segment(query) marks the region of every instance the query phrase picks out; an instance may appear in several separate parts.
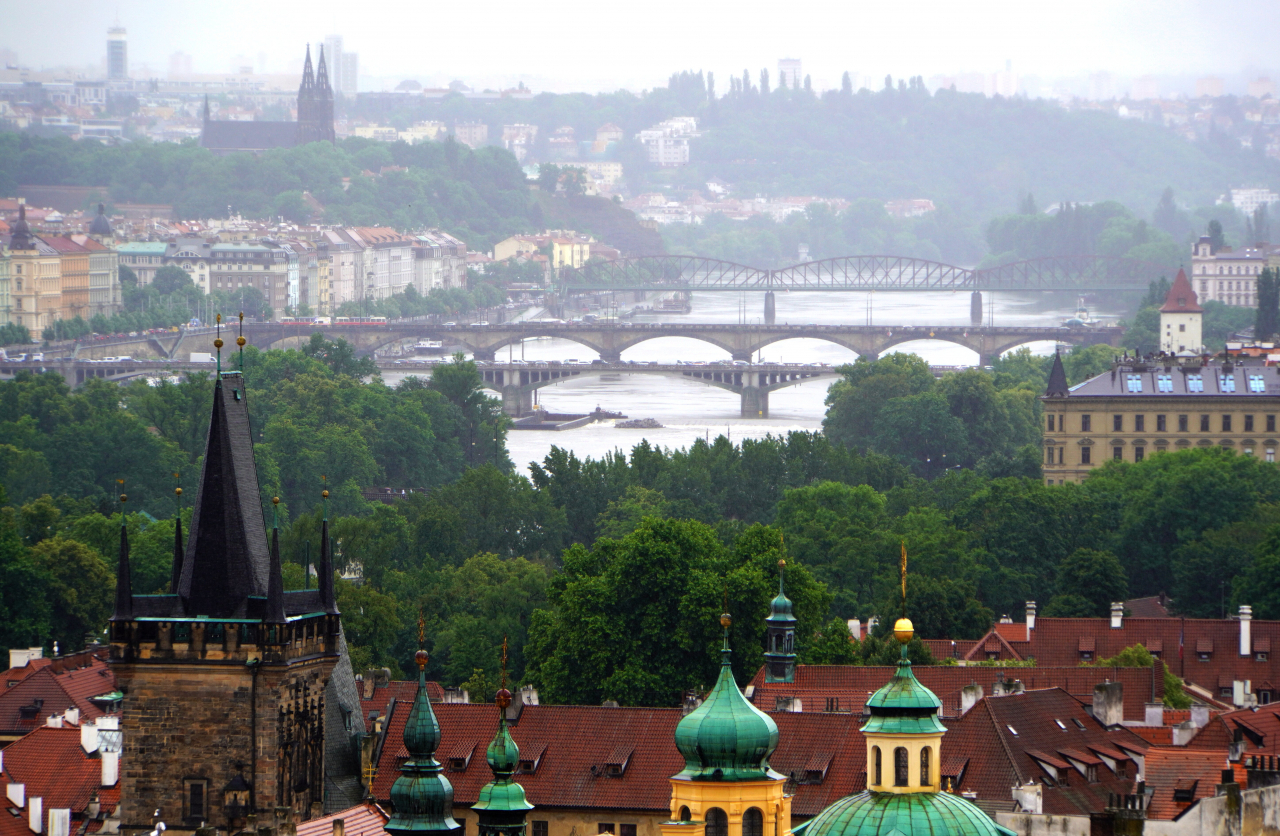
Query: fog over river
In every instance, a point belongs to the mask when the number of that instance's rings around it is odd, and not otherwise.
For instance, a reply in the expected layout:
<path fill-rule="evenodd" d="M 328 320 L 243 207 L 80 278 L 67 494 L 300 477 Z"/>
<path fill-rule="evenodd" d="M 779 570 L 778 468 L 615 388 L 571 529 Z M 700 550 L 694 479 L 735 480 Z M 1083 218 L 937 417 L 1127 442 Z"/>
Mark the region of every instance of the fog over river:
<path fill-rule="evenodd" d="M 574 451 L 579 457 L 599 457 L 613 450 L 627 452 L 644 437 L 653 445 L 670 448 L 688 447 L 695 439 L 727 434 L 734 440 L 821 429 L 830 377 L 771 392 L 768 419 L 739 418 L 740 402 L 737 394 L 699 383 L 654 375 L 623 373 L 619 379 L 603 380 L 594 374 L 537 390 L 538 402 L 551 413 L 587 413 L 598 407 L 634 418 L 654 418 L 664 426 L 660 429 L 618 429 L 608 420 L 565 431 L 513 430 L 508 435 L 508 448 L 517 468 L 526 472 L 529 462 L 542 460 L 553 445 Z M 872 325 L 964 325 L 970 322 L 970 293 L 881 292 L 869 295 L 861 292 L 797 292 L 775 294 L 778 324 L 867 324 L 869 309 Z M 984 319 L 998 326 L 1055 326 L 1074 314 L 1079 299 L 1069 293 L 984 294 Z M 693 295 L 691 313 L 639 315 L 636 322 L 762 322 L 764 299 L 763 293 L 705 292 Z M 664 362 L 728 360 L 730 354 L 708 343 L 688 338 L 667 337 L 646 341 L 622 353 L 623 360 Z M 822 340 L 794 339 L 772 344 L 758 358 L 769 362 L 842 364 L 856 359 L 855 352 Z M 580 344 L 560 339 L 533 339 L 500 352 L 497 359 L 554 360 L 593 360 L 599 355 Z M 972 365 L 978 361 L 975 351 L 932 339 L 898 345 L 892 350 L 916 353 L 932 365 Z M 1120 302 L 1089 304 L 1093 317 L 1114 318 L 1120 314 Z M 1038 353 L 1053 352 L 1054 343 L 1034 343 L 1029 346 Z M 383 377 L 392 386 L 408 375 L 388 372 Z"/>

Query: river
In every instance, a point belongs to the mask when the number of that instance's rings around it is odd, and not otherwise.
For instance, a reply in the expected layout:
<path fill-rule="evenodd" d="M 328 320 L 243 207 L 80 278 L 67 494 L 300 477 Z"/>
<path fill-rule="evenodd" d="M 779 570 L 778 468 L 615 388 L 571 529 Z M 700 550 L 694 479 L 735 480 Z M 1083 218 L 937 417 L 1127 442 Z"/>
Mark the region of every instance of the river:
<path fill-rule="evenodd" d="M 594 375 L 538 389 L 538 403 L 555 413 L 586 413 L 598 407 L 634 418 L 654 418 L 664 426 L 660 429 L 618 429 L 610 422 L 594 423 L 569 431 L 513 430 L 508 434 L 509 453 L 519 469 L 526 472 L 529 462 L 541 462 L 554 444 L 584 457 L 600 457 L 611 451 L 629 452 L 641 439 L 665 448 L 687 448 L 695 439 L 727 434 L 733 441 L 821 428 L 830 378 L 771 392 L 769 419 L 739 418 L 740 401 L 736 394 L 698 383 L 636 373 L 605 381 Z M 870 294 L 849 292 L 776 293 L 776 321 L 781 324 L 864 324 L 887 325 L 964 325 L 970 322 L 970 293 L 885 292 Z M 1074 314 L 1078 298 L 1066 293 L 986 294 L 987 319 L 999 326 L 1054 326 Z M 762 322 L 764 296 L 760 293 L 695 293 L 689 314 L 659 314 L 637 317 L 637 322 Z M 728 352 L 695 339 L 670 337 L 647 341 L 622 353 L 622 359 L 666 362 L 729 359 Z M 854 352 L 821 340 L 795 339 L 773 344 L 760 353 L 763 361 L 841 364 L 857 359 Z M 599 355 L 579 344 L 562 339 L 534 339 L 502 351 L 498 357 L 532 360 L 593 359 Z M 895 350 L 915 353 L 934 365 L 973 365 L 978 356 L 966 348 L 945 342 L 926 340 L 897 346 Z M 1122 314 L 1117 301 L 1114 308 L 1102 302 L 1089 307 L 1095 317 L 1112 318 Z M 1054 343 L 1035 343 L 1030 347 L 1039 354 L 1054 351 Z M 392 386 L 406 375 L 389 372 L 383 378 Z"/>

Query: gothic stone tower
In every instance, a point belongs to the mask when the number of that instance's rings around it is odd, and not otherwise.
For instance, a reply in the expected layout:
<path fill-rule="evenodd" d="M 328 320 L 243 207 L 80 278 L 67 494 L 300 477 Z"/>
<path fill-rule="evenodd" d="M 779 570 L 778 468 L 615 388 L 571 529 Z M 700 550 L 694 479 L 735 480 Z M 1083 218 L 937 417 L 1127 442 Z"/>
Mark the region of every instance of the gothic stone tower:
<path fill-rule="evenodd" d="M 297 111 L 298 129 L 297 144 L 302 145 L 310 142 L 335 140 L 334 121 L 334 98 L 323 51 L 321 46 L 317 71 L 313 73 L 310 52 L 308 47 L 298 97 Z"/>
<path fill-rule="evenodd" d="M 269 547 L 258 487 L 243 376 L 219 369 L 205 455 L 188 543 L 176 542 L 172 590 L 163 595 L 134 595 L 130 586 L 127 543 L 122 536 L 115 610 L 110 624 L 111 664 L 124 697 L 122 724 L 124 745 L 120 811 L 123 831 L 152 830 L 155 810 L 173 832 L 195 829 L 203 822 L 233 831 L 245 826 L 247 814 L 287 807 L 307 819 L 323 800 L 325 687 L 340 654 L 340 622 L 334 599 L 327 531 L 323 531 L 318 590 L 283 592 L 277 530 Z"/>

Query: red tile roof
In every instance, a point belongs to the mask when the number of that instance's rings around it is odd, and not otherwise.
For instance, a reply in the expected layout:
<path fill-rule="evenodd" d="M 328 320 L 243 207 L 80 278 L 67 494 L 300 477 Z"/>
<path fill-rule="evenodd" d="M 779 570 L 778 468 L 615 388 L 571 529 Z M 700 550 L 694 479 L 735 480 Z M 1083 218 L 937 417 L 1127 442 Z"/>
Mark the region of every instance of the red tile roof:
<path fill-rule="evenodd" d="M 389 814 L 377 804 L 371 801 L 365 801 L 356 806 L 322 817 L 299 823 L 296 827 L 296 836 L 332 836 L 334 820 L 342 819 L 345 836 L 385 836 L 384 826 L 389 820 Z"/>
<path fill-rule="evenodd" d="M 1126 614 L 1131 617 L 1138 618 L 1165 618 L 1172 617 L 1169 610 L 1173 603 L 1171 599 L 1163 593 L 1159 595 L 1128 600 L 1124 602 Z"/>
<path fill-rule="evenodd" d="M 62 254 L 77 254 L 87 252 L 87 250 L 66 236 L 40 236 L 42 241 L 56 251 Z"/>
<path fill-rule="evenodd" d="M 86 754 L 81 746 L 81 730 L 77 727 L 52 728 L 41 727 L 4 748 L 2 782 L 25 784 L 26 798 L 42 797 L 44 809 L 68 808 L 78 815 L 83 813 L 94 795 L 101 787 L 102 770 L 100 758 Z"/>
<path fill-rule="evenodd" d="M 1198 303 L 1198 298 L 1189 281 L 1184 270 L 1180 269 L 1160 310 L 1162 312 L 1200 313 L 1204 310 Z"/>
<path fill-rule="evenodd" d="M 117 690 L 116 679 L 105 662 L 87 652 L 51 660 L 35 660 L 30 666 L 37 665 L 14 685 L 0 692 L 0 734 L 24 734 L 43 724 L 49 716 L 62 713 L 69 708 L 79 708 L 82 719 L 92 720 L 105 713 L 89 700 L 94 697 L 106 695 Z M 11 669 L 0 684 L 7 684 L 20 669 Z M 23 717 L 25 707 L 32 716 Z"/>
<path fill-rule="evenodd" d="M 416 693 L 417 681 L 391 681 L 385 684 L 375 686 L 370 693 L 369 699 L 364 697 L 364 689 L 365 683 L 361 682 L 361 703 L 362 715 L 366 721 L 375 713 L 379 716 L 384 715 L 391 700 L 412 702 Z M 443 689 L 438 682 L 428 681 L 427 686 L 428 697 L 431 702 L 436 703 L 443 701 Z"/>
<path fill-rule="evenodd" d="M 536 760 L 535 771 L 516 775 L 530 802 L 540 808 L 669 811 L 671 778 L 685 765 L 674 743 L 675 727 L 683 715 L 681 709 L 589 706 L 526 706 L 511 732 L 521 751 L 521 760 Z M 849 714 L 779 713 L 772 715 L 780 729 L 780 743 L 770 763 L 776 771 L 796 779 L 793 815 L 811 817 L 839 798 L 865 788 L 865 746 L 860 733 L 861 717 Z M 434 706 L 443 734 L 437 754 L 454 789 L 455 803 L 464 807 L 474 803 L 482 786 L 493 778 L 484 759 L 484 750 L 497 728 L 497 710 L 491 705 L 442 704 Z M 411 702 L 395 702 L 380 751 L 373 795 L 380 801 L 388 800 L 390 789 L 408 755 L 401 741 Z M 475 748 L 464 770 L 450 770 L 448 755 Z M 627 766 L 621 777 L 612 777 L 600 767 L 625 760 Z"/>
<path fill-rule="evenodd" d="M 1109 658 L 1127 647 L 1142 644 L 1150 649 L 1157 644 L 1161 647 L 1160 656 L 1176 675 L 1207 690 L 1212 695 L 1219 694 L 1219 681 L 1251 680 L 1256 691 L 1263 684 L 1280 689 L 1280 660 L 1268 655 L 1265 661 L 1256 661 L 1256 653 L 1280 639 L 1280 621 L 1253 620 L 1251 625 L 1252 653 L 1242 656 L 1239 652 L 1240 621 L 1233 619 L 1130 618 L 1125 617 L 1120 628 L 1112 628 L 1108 618 L 1078 619 L 1040 618 L 1033 629 L 1029 652 L 1041 666 L 1068 666 L 1080 664 L 1081 640 L 1092 640 L 1095 646 L 1094 659 Z M 1198 654 L 1209 653 L 1208 661 L 1199 661 Z"/>
<path fill-rule="evenodd" d="M 1224 769 L 1231 767 L 1238 772 L 1237 780 L 1243 787 L 1247 781 L 1242 768 L 1228 763 L 1225 752 L 1177 747 L 1153 747 L 1146 752 L 1144 771 L 1146 785 L 1151 794 L 1147 812 L 1149 819 L 1172 820 L 1201 799 L 1214 796 Z M 1190 794 L 1191 800 L 1182 803 L 1174 799 L 1175 790 L 1182 790 Z"/>
<path fill-rule="evenodd" d="M 1150 746 L 1143 738 L 1122 727 L 1108 729 L 1088 713 L 1082 703 L 1058 687 L 995 698 L 985 698 L 953 725 L 953 731 L 943 741 L 954 752 L 962 752 L 970 759 L 956 789 L 978 793 L 977 804 L 988 812 L 1013 809 L 1011 787 L 1033 781 L 1044 782 L 1043 813 L 1054 815 L 1081 815 L 1104 810 L 1110 793 L 1134 793 L 1137 764 L 1124 761 L 1124 776 L 1117 775 L 1100 755 L 1111 751 L 1143 753 Z M 1090 783 L 1076 766 L 1069 770 L 1065 787 L 1041 765 L 1046 763 L 1061 775 L 1060 764 L 1075 761 L 1094 766 L 1096 781 Z"/>
<path fill-rule="evenodd" d="M 1124 720 L 1145 721 L 1145 704 L 1163 699 L 1163 676 L 1155 674 L 1153 668 L 1067 667 L 1007 667 L 938 665 L 913 667 L 914 675 L 943 701 L 943 717 L 956 717 L 960 715 L 962 689 L 972 683 L 983 686 L 985 695 L 991 695 L 997 682 L 1020 680 L 1027 690 L 1060 687 L 1081 700 L 1091 704 L 1094 686 L 1105 681 L 1120 682 L 1124 687 Z M 794 683 L 766 683 L 763 667 L 751 681 L 752 702 L 764 711 L 776 710 L 780 698 L 800 697 L 803 712 L 824 712 L 832 699 L 831 706 L 842 712 L 860 712 L 867 697 L 891 677 L 894 671 L 892 667 L 798 665 Z"/>

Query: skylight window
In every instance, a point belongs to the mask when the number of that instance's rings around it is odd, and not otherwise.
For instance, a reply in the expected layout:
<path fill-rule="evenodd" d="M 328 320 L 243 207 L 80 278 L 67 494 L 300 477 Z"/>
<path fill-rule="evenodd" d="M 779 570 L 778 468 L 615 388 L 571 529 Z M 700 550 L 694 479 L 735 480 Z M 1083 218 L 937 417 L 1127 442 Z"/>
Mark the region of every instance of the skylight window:
<path fill-rule="evenodd" d="M 1086 729 L 1084 725 L 1078 718 L 1072 718 L 1073 723 L 1075 724 L 1078 729 L 1082 730 Z"/>
<path fill-rule="evenodd" d="M 1262 374 L 1250 374 L 1248 377 L 1248 390 L 1252 393 L 1265 393 L 1265 384 Z"/>
<path fill-rule="evenodd" d="M 1054 721 L 1061 730 L 1066 730 L 1066 725 L 1059 719 L 1055 719 Z"/>
<path fill-rule="evenodd" d="M 1173 380 L 1171 374 L 1157 374 L 1157 386 L 1159 392 L 1173 392 Z"/>
<path fill-rule="evenodd" d="M 1235 379 L 1234 374 L 1220 374 L 1218 378 L 1219 388 L 1220 392 L 1236 392 Z"/>
<path fill-rule="evenodd" d="M 1188 392 L 1203 392 L 1203 377 L 1199 374 L 1190 374 L 1186 376 L 1187 388 Z"/>
<path fill-rule="evenodd" d="M 1127 391 L 1131 393 L 1140 393 L 1143 391 L 1142 386 L 1142 376 L 1139 374 L 1126 374 L 1126 381 Z"/>
<path fill-rule="evenodd" d="M 1018 736 L 1018 731 L 1010 725 L 1006 725 L 1006 727 L 1013 736 Z"/>

